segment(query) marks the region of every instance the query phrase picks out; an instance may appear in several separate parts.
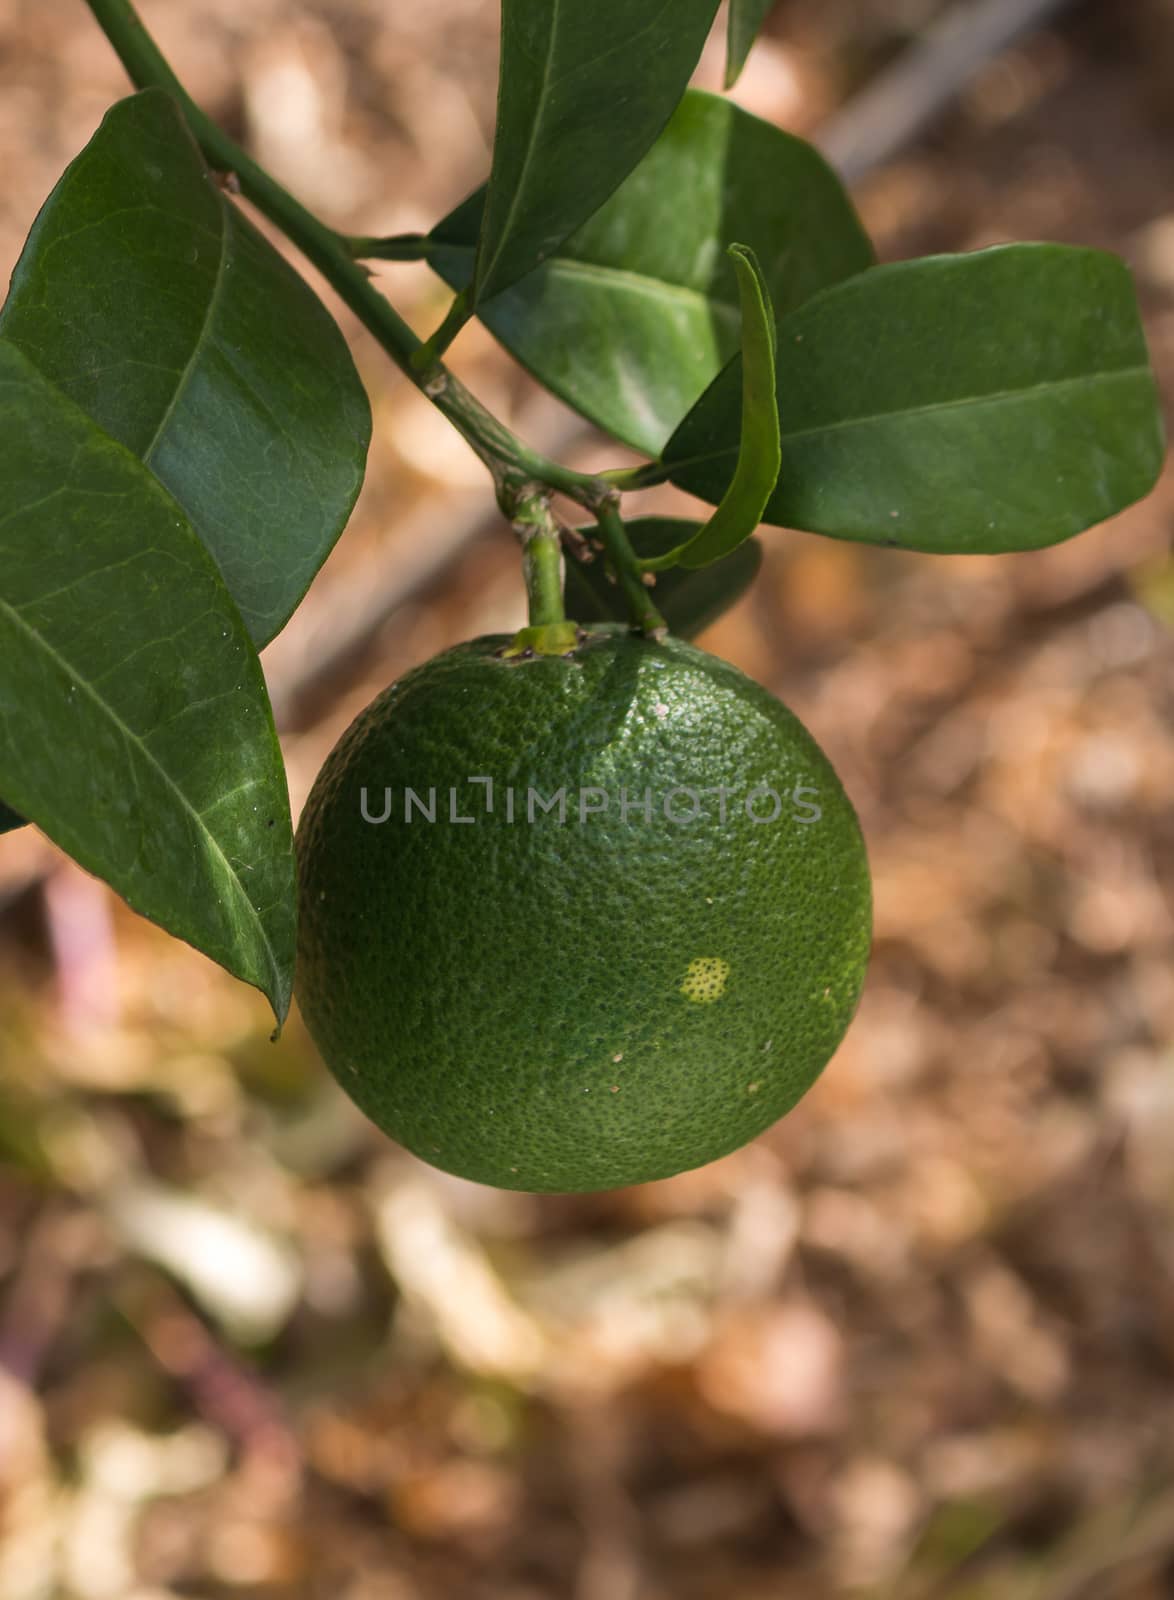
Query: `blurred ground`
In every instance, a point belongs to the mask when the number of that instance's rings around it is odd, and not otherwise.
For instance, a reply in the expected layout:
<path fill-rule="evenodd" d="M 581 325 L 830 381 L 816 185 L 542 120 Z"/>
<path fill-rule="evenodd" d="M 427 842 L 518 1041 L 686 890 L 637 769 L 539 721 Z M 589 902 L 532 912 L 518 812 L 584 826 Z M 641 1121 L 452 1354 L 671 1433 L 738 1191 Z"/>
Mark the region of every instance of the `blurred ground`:
<path fill-rule="evenodd" d="M 832 1067 L 797 1111 L 751 1149 L 679 1180 L 600 1197 L 539 1199 L 486 1192 L 427 1170 L 377 1136 L 329 1085 L 296 1019 L 272 1047 L 264 1002 L 131 915 L 30 831 L 0 842 L 0 1594 L 7 1600 L 164 1600 L 170 1596 L 311 1600 L 1154 1600 L 1174 1593 L 1174 583 L 1170 481 L 1144 506 L 1069 545 L 1031 556 L 970 560 L 902 556 L 773 532 L 763 580 L 705 642 L 783 694 L 833 755 L 860 810 L 876 871 L 878 943 L 862 1014 Z M 1174 392 L 1174 11 L 1170 0 L 1095 0 L 988 66 L 954 111 L 858 196 L 885 258 L 1036 236 L 1109 246 L 1134 265 L 1165 392 Z M 196 95 L 329 220 L 365 233 L 423 228 L 483 175 L 491 132 L 496 15 L 490 1 L 154 0 L 142 8 Z M 377 416 L 369 482 L 352 528 L 266 665 L 285 730 L 296 807 L 340 728 L 392 675 L 450 642 L 522 619 L 516 557 L 502 532 L 474 536 L 490 502 L 466 448 L 347 322 Z M 0 0 L 0 270 L 7 273 L 40 202 L 125 81 L 79 0 Z M 811 131 L 938 9 L 933 0 L 783 0 L 738 92 L 744 104 L 798 131 Z M 453 360 L 481 395 L 531 435 L 583 461 L 618 461 L 516 375 L 484 335 L 468 330 Z M 366 650 L 323 681 L 315 666 L 370 594 L 371 575 L 413 591 Z M 396 267 L 385 279 L 422 330 L 444 303 L 422 267 Z M 451 544 L 460 564 L 429 588 L 419 568 Z"/>

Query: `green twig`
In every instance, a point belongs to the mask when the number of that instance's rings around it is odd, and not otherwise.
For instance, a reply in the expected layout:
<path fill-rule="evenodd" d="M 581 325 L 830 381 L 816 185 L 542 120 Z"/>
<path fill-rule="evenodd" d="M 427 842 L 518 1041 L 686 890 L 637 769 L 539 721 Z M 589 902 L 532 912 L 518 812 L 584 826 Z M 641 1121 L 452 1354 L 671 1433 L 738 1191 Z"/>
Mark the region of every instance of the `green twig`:
<path fill-rule="evenodd" d="M 595 513 L 607 554 L 628 607 L 631 622 L 643 632 L 659 638 L 667 631 L 667 624 L 654 603 L 644 579 L 640 561 L 632 547 L 618 508 L 618 495 L 614 494 L 595 507 Z"/>
<path fill-rule="evenodd" d="M 411 262 L 425 260 L 428 254 L 429 236 L 416 232 L 385 237 L 344 236 L 348 252 L 356 259 L 379 259 Z"/>
<path fill-rule="evenodd" d="M 86 0 L 91 11 L 137 87 L 162 87 L 176 99 L 192 132 L 213 169 L 234 175 L 244 196 L 283 233 L 322 274 L 405 375 L 418 386 L 458 430 L 492 473 L 501 504 L 521 481 L 536 482 L 563 493 L 583 506 L 594 508 L 608 488 L 596 477 L 571 470 L 533 451 L 487 411 L 437 359 L 419 372 L 413 359 L 424 344 L 373 285 L 366 270 L 354 260 L 354 241 L 336 232 L 312 214 L 233 141 L 195 104 L 146 30 L 130 0 Z"/>
<path fill-rule="evenodd" d="M 473 314 L 470 290 L 466 289 L 456 295 L 444 319 L 434 333 L 411 356 L 412 369 L 424 379 L 437 372 L 441 363 L 441 358 L 461 329 L 467 324 Z"/>
<path fill-rule="evenodd" d="M 602 471 L 599 476 L 605 484 L 614 490 L 623 491 L 636 491 L 656 486 L 668 480 L 672 469 L 670 465 L 657 461 L 640 464 L 634 467 L 610 469 Z"/>

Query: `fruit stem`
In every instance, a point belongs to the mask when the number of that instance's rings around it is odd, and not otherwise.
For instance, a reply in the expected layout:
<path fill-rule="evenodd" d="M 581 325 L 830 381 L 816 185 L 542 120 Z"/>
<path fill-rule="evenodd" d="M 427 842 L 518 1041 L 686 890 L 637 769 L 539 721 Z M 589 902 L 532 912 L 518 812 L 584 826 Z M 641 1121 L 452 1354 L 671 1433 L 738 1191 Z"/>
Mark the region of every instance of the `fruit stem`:
<path fill-rule="evenodd" d="M 504 488 L 499 491 L 499 502 L 523 546 L 523 570 L 528 599 L 528 618 L 531 628 L 565 621 L 562 587 L 562 554 L 559 528 L 550 507 L 549 496 L 539 485 L 529 483 Z"/>
<path fill-rule="evenodd" d="M 506 481 L 524 479 L 563 493 L 577 503 L 593 509 L 610 488 L 599 477 L 574 471 L 531 449 L 487 411 L 439 359 L 439 348 L 430 358 L 416 355 L 427 347 L 372 283 L 368 270 L 355 260 L 356 248 L 374 242 L 345 237 L 317 218 L 232 140 L 191 99 L 142 22 L 130 0 L 86 0 L 90 10 L 137 88 L 162 87 L 177 101 L 190 130 L 213 170 L 232 175 L 242 194 L 289 239 L 320 272 L 404 374 L 425 394 L 459 431 L 492 474 L 500 498 Z"/>
<path fill-rule="evenodd" d="M 528 623 L 534 627 L 565 621 L 562 587 L 562 554 L 558 534 L 533 528 L 523 546 L 523 569 L 528 599 Z"/>
<path fill-rule="evenodd" d="M 649 636 L 660 638 L 667 632 L 667 623 L 655 605 L 644 579 L 640 561 L 632 547 L 619 511 L 619 494 L 614 492 L 594 508 L 604 546 L 628 606 L 630 619 L 635 627 Z"/>

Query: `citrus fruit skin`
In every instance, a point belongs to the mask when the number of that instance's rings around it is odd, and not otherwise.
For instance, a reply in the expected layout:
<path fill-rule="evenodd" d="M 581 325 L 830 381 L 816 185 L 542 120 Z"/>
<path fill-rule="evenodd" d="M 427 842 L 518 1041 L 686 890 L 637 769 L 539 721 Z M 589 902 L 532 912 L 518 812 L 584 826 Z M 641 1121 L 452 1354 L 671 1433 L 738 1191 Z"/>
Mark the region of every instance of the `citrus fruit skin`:
<path fill-rule="evenodd" d="M 658 642 L 600 624 L 570 657 L 501 658 L 505 637 L 470 640 L 405 675 L 362 712 L 334 749 L 313 787 L 297 832 L 301 891 L 298 992 L 305 1023 L 336 1078 L 377 1125 L 432 1165 L 490 1185 L 525 1191 L 592 1191 L 661 1178 L 710 1161 L 751 1140 L 795 1104 L 832 1055 L 856 1007 L 870 946 L 870 880 L 857 818 L 827 758 L 789 710 L 735 668 L 674 637 Z M 565 813 L 542 810 L 564 789 Z"/>

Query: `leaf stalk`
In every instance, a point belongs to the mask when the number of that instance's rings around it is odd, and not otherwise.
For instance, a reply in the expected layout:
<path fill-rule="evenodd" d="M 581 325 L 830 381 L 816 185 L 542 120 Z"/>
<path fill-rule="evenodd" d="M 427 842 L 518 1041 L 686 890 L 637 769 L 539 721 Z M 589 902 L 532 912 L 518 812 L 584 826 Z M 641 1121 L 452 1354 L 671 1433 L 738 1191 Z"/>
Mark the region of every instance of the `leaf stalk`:
<path fill-rule="evenodd" d="M 473 309 L 470 291 L 466 288 L 455 296 L 449 309 L 439 327 L 411 356 L 413 370 L 426 380 L 439 367 L 442 357 L 456 337 L 473 315 Z"/>

